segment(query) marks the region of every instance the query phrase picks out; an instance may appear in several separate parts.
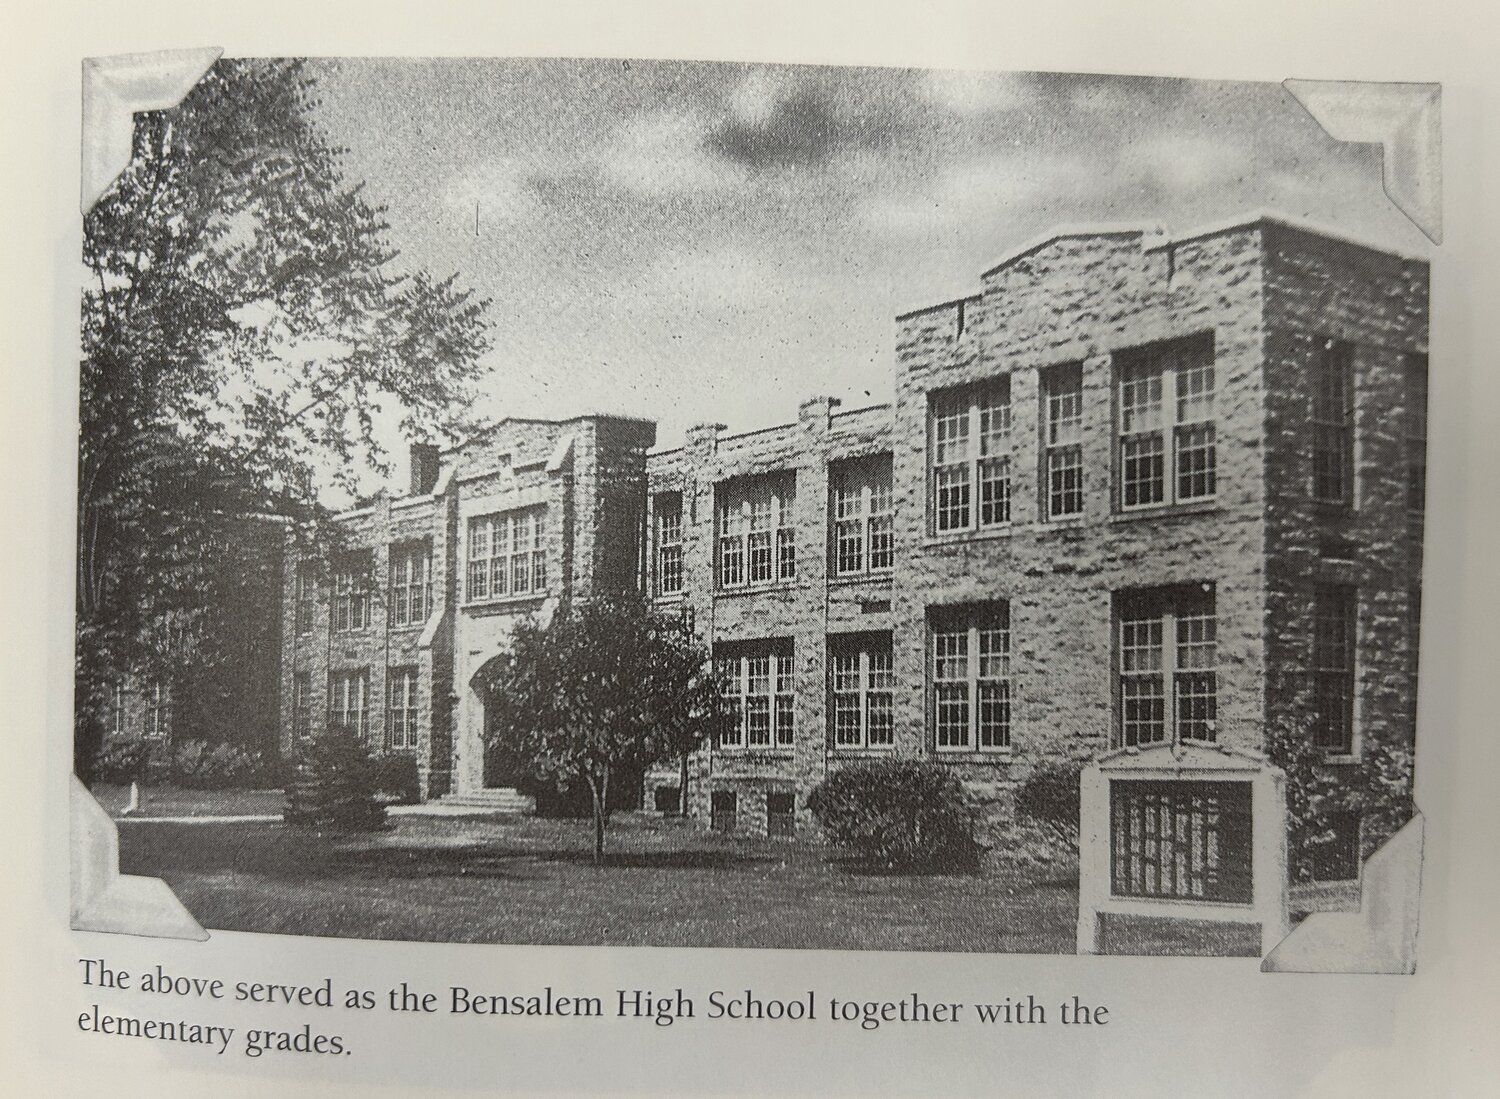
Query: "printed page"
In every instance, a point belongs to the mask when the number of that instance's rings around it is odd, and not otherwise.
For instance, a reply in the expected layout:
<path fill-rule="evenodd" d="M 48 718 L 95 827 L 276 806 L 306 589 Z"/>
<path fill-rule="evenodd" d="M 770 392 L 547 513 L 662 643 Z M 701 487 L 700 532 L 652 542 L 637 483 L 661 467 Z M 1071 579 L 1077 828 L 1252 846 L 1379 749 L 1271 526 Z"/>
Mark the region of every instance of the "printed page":
<path fill-rule="evenodd" d="M 1222 26 L 1122 24 L 1119 13 L 1007 15 L 954 4 L 942 34 L 912 36 L 938 12 L 889 6 L 865 22 L 726 8 L 717 24 L 601 9 L 593 23 L 456 10 L 414 32 L 407 12 L 221 22 L 202 12 L 47 17 L 30 85 L 37 156 L 13 193 L 37 218 L 12 321 L 38 368 L 10 379 L 15 507 L 14 605 L 19 740 L 14 935 L 30 943 L 7 986 L 8 1032 L 25 1080 L 48 1092 L 351 1091 L 734 1095 L 1480 1094 L 1495 965 L 1472 936 L 1493 889 L 1478 785 L 1494 754 L 1478 692 L 1494 651 L 1493 591 L 1474 548 L 1495 517 L 1483 474 L 1495 401 L 1472 311 L 1494 279 L 1476 187 L 1493 87 L 1457 14 L 1328 45 L 1366 17 L 1238 11 Z"/>

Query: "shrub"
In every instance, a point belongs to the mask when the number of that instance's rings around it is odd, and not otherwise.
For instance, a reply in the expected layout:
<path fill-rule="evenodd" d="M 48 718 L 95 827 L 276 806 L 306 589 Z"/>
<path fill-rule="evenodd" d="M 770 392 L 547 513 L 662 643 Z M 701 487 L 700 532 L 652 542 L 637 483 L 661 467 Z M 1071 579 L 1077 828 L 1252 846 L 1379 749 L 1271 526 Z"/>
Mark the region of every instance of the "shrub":
<path fill-rule="evenodd" d="M 127 785 L 141 780 L 151 786 L 169 783 L 192 789 L 273 788 L 280 785 L 275 764 L 259 753 L 227 744 L 212 745 L 200 740 L 177 741 L 151 740 L 133 736 L 108 738 L 96 759 L 94 773 L 97 781 L 113 785 Z"/>
<path fill-rule="evenodd" d="M 196 789 L 241 789 L 264 788 L 275 785 L 274 767 L 260 753 L 225 744 L 210 745 L 203 741 L 187 741 L 176 745 L 171 757 L 171 780 L 182 787 Z"/>
<path fill-rule="evenodd" d="M 1080 778 L 1083 765 L 1081 761 L 1059 764 L 1046 764 L 1035 769 L 1022 785 L 1016 800 L 1016 814 L 1018 818 L 1041 826 L 1075 853 L 1078 849 L 1080 822 Z"/>
<path fill-rule="evenodd" d="M 284 819 L 289 824 L 311 827 L 327 827 L 356 830 L 374 830 L 385 824 L 385 805 L 380 798 L 377 767 L 361 739 L 352 731 L 332 725 L 326 732 L 306 742 L 301 749 L 293 779 L 288 783 Z"/>
<path fill-rule="evenodd" d="M 946 768 L 921 760 L 891 760 L 861 764 L 835 772 L 810 794 L 808 806 L 832 842 L 848 849 L 868 864 L 903 870 L 972 870 L 977 866 L 981 850 L 974 837 L 974 817 L 959 780 Z"/>
<path fill-rule="evenodd" d="M 409 805 L 419 802 L 419 777 L 417 763 L 413 756 L 402 754 L 388 754 L 370 761 L 376 794 L 385 804 Z"/>
<path fill-rule="evenodd" d="M 122 737 L 107 738 L 96 757 L 93 773 L 96 781 L 108 785 L 124 785 L 143 780 L 154 781 L 161 775 L 161 765 L 148 759 L 148 751 L 153 747 L 151 743 L 136 737 Z"/>

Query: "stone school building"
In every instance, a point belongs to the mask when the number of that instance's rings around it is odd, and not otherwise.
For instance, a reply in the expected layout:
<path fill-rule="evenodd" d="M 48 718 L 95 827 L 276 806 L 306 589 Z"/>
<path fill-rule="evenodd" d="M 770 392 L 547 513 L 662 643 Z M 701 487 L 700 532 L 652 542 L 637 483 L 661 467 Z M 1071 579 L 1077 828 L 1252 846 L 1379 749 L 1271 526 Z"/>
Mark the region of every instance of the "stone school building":
<path fill-rule="evenodd" d="M 846 410 L 827 397 L 805 400 L 795 423 L 747 433 L 703 423 L 676 450 L 656 451 L 653 422 L 603 414 L 556 422 L 509 420 L 453 451 L 414 447 L 410 492 L 383 496 L 341 518 L 358 550 L 328 571 L 290 561 L 285 580 L 281 699 L 283 749 L 334 720 L 358 728 L 378 750 L 414 755 L 424 796 L 526 807 L 485 749 L 484 667 L 504 649 L 514 624 L 595 592 L 641 587 L 663 608 L 686 608 L 731 683 L 739 727 L 691 758 L 685 791 L 674 760 L 641 776 L 639 803 L 729 830 L 782 836 L 809 826 L 806 796 L 828 773 L 857 761 L 903 755 L 939 761 L 1001 808 L 1038 763 L 1166 744 L 1263 751 L 1271 728 L 1307 739 L 1337 772 L 1377 745 L 1413 743 L 1421 566 L 1428 324 L 1428 265 L 1265 214 L 1191 232 L 1115 227 L 1057 232 L 1010 253 L 981 275 L 975 294 L 898 316 L 893 404 Z"/>

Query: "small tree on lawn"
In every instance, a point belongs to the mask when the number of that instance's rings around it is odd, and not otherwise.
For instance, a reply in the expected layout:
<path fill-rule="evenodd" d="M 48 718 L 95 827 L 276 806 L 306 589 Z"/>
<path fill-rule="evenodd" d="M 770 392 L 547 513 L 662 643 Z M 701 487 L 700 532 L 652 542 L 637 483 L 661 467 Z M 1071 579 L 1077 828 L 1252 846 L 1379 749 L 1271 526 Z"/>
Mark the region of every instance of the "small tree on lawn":
<path fill-rule="evenodd" d="M 530 621 L 516 628 L 509 652 L 494 663 L 486 685 L 491 739 L 500 742 L 536 776 L 556 782 L 578 779 L 587 784 L 592 798 L 595 860 L 603 858 L 610 783 L 615 775 L 676 757 L 718 733 L 728 714 L 706 648 L 697 640 L 687 619 L 657 613 L 637 596 L 622 595 L 563 605 L 545 626 Z"/>
<path fill-rule="evenodd" d="M 363 740 L 353 731 L 342 725 L 330 725 L 323 733 L 304 743 L 299 752 L 295 773 L 286 789 L 285 822 L 292 825 L 372 831 L 385 825 L 385 804 L 379 797 L 379 771 Z"/>

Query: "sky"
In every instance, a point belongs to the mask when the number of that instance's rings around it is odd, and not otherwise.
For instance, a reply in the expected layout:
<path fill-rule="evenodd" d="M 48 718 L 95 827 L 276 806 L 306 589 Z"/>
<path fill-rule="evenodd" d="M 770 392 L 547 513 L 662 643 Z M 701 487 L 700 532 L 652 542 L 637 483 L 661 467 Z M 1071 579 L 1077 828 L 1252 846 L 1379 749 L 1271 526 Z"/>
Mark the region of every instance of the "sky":
<path fill-rule="evenodd" d="M 792 420 L 807 396 L 829 393 L 853 408 L 890 399 L 896 314 L 974 291 L 981 272 L 1009 249 L 1064 224 L 1148 221 L 1181 231 L 1266 207 L 1406 252 L 1427 255 L 1427 240 L 1382 194 L 1379 146 L 1335 143 L 1279 85 L 1148 78 L 609 60 L 342 60 L 316 61 L 320 122 L 346 151 L 346 173 L 384 206 L 401 263 L 459 277 L 489 299 L 494 338 L 480 411 L 492 416 L 557 417 L 612 411 L 656 419 L 659 447 L 674 446 L 693 423 L 719 422 L 738 432 Z"/>

